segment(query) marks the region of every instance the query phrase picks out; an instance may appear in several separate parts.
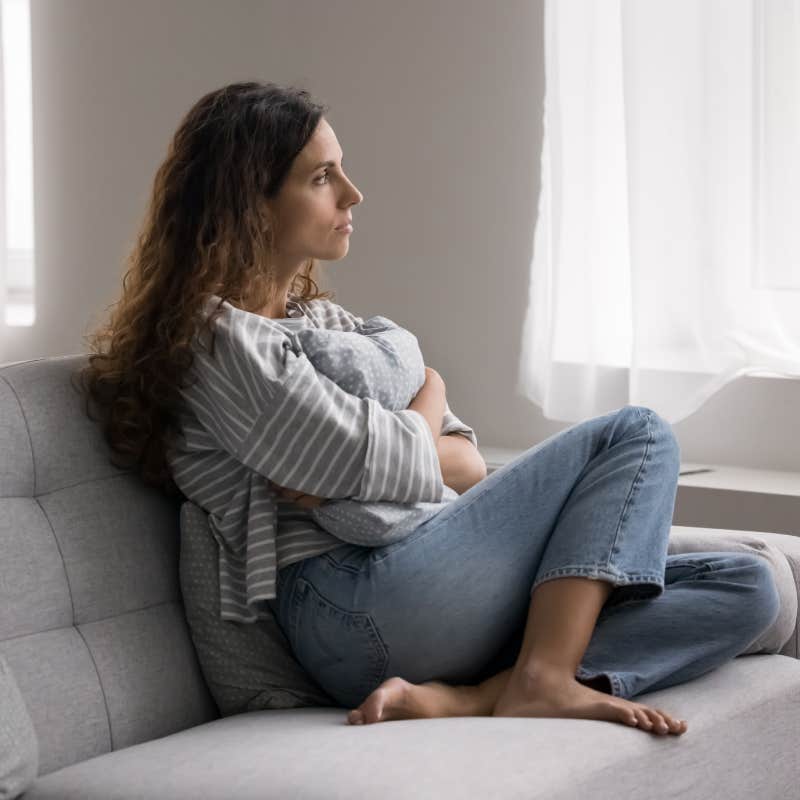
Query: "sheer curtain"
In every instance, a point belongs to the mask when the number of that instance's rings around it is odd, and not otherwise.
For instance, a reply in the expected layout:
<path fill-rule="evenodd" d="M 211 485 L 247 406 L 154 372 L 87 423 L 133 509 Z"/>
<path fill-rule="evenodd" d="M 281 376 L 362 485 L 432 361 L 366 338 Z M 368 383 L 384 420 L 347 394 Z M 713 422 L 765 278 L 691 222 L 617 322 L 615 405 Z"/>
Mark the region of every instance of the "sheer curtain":
<path fill-rule="evenodd" d="M 800 223 L 795 198 L 800 188 L 800 0 L 545 0 L 545 56 L 546 82 L 541 192 L 536 223 L 528 309 L 523 329 L 518 390 L 541 407 L 545 418 L 575 422 L 630 404 L 650 407 L 672 424 L 686 418 L 724 385 L 743 374 L 766 374 L 800 379 Z"/>
<path fill-rule="evenodd" d="M 3 344 L 6 327 L 34 325 L 35 320 L 34 291 L 35 253 L 34 242 L 32 105 L 31 76 L 30 15 L 30 0 L 0 0 L 0 363 L 4 360 Z"/>

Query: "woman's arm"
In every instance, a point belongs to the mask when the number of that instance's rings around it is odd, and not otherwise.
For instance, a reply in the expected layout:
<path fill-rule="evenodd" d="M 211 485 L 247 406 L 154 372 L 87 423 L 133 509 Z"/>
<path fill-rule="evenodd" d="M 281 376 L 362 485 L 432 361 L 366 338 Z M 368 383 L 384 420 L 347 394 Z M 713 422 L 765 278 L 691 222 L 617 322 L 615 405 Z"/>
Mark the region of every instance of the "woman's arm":
<path fill-rule="evenodd" d="M 435 369 L 425 366 L 426 380 L 409 405 L 407 410 L 416 411 L 424 417 L 431 431 L 434 443 L 438 445 L 446 404 L 446 389 L 444 381 Z"/>
<path fill-rule="evenodd" d="M 485 478 L 487 474 L 487 467 L 477 448 L 465 437 L 457 433 L 439 436 L 437 447 L 441 471 L 444 483 L 460 495 Z"/>
<path fill-rule="evenodd" d="M 486 477 L 487 467 L 479 452 L 469 439 L 457 433 L 440 435 L 444 413 L 447 406 L 446 393 L 446 385 L 437 371 L 426 366 L 426 382 L 408 408 L 419 411 L 427 419 L 436 443 L 443 483 L 461 494 Z"/>
<path fill-rule="evenodd" d="M 477 448 L 466 438 L 457 433 L 441 435 L 442 421 L 447 403 L 446 398 L 446 386 L 439 373 L 430 367 L 426 367 L 426 381 L 409 406 L 408 410 L 415 410 L 424 417 L 430 428 L 437 450 L 443 483 L 461 495 L 487 475 L 487 467 Z M 317 497 L 281 487 L 270 480 L 271 485 L 286 499 L 294 501 L 298 505 L 305 508 L 316 507 L 325 502 L 326 498 Z"/>

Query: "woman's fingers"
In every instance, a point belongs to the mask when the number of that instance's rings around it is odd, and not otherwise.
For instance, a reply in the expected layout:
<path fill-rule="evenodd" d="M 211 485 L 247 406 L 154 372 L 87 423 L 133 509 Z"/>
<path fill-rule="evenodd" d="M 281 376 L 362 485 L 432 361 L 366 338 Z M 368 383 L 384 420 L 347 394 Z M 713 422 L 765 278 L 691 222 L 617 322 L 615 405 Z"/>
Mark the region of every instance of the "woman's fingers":
<path fill-rule="evenodd" d="M 270 480 L 269 484 L 278 491 L 281 496 L 295 503 L 299 506 L 305 508 L 316 507 L 324 503 L 326 499 L 303 493 L 299 491 L 289 489 L 282 487 Z"/>
<path fill-rule="evenodd" d="M 269 484 L 282 495 L 290 499 L 295 499 L 293 498 L 302 494 L 302 493 L 291 490 L 281 486 L 269 480 Z"/>
<path fill-rule="evenodd" d="M 293 502 L 304 508 L 319 507 L 326 499 L 310 495 L 304 495 Z"/>

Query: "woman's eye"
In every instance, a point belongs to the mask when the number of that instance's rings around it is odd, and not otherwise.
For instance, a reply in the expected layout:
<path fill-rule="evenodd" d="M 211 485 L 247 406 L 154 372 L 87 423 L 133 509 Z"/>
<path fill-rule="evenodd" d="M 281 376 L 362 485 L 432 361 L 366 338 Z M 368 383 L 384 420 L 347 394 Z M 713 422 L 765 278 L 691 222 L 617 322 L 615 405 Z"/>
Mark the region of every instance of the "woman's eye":
<path fill-rule="evenodd" d="M 315 181 L 315 183 L 323 178 L 327 179 L 328 175 L 329 174 L 325 173 L 324 174 L 318 177 Z"/>

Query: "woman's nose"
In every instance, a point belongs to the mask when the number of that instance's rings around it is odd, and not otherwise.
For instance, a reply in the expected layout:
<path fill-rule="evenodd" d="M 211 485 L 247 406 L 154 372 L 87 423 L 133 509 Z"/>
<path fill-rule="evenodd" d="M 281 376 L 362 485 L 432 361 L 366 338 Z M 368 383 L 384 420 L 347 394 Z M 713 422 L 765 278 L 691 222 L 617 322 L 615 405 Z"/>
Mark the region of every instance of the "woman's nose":
<path fill-rule="evenodd" d="M 363 195 L 354 184 L 353 189 L 354 198 L 352 202 L 355 205 L 361 203 L 363 200 Z"/>

